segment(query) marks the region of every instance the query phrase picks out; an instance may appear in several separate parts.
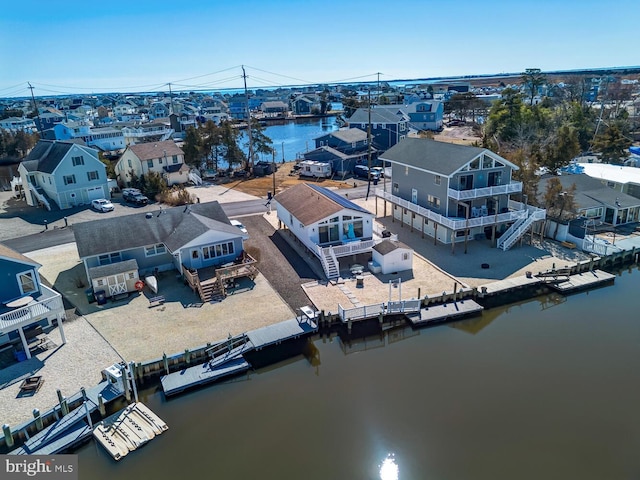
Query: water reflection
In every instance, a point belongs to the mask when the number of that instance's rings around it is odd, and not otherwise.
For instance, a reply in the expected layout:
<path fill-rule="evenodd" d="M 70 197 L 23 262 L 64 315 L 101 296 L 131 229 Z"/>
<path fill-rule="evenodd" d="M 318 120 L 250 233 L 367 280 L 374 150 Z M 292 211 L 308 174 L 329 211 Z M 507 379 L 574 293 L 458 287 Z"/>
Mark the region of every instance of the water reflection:
<path fill-rule="evenodd" d="M 380 480 L 398 480 L 399 476 L 399 469 L 394 457 L 394 453 L 389 453 L 380 466 L 379 472 L 380 476 Z"/>

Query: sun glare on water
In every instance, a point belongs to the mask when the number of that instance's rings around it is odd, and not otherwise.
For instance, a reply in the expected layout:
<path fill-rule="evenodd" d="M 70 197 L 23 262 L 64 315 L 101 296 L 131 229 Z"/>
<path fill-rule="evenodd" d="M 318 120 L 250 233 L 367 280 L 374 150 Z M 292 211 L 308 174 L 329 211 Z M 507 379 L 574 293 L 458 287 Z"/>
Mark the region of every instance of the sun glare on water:
<path fill-rule="evenodd" d="M 380 466 L 379 475 L 380 473 L 380 480 L 398 480 L 399 476 L 399 470 L 397 465 L 393 454 L 388 454 Z"/>

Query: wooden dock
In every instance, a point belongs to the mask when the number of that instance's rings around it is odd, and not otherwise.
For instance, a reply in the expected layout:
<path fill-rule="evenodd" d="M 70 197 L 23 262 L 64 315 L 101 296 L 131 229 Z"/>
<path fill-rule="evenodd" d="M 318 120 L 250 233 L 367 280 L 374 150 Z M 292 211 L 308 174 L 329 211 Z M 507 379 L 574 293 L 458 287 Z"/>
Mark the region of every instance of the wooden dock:
<path fill-rule="evenodd" d="M 563 294 L 575 292 L 599 286 L 608 283 L 613 283 L 615 279 L 615 275 L 599 270 L 595 270 L 571 275 L 566 280 L 557 283 L 549 284 L 549 287 Z"/>
<path fill-rule="evenodd" d="M 543 279 L 535 276 L 528 277 L 530 276 L 523 275 L 523 276 L 514 277 L 489 283 L 478 288 L 480 295 L 485 295 L 490 296 L 524 288 L 543 283 Z"/>
<path fill-rule="evenodd" d="M 474 301 L 469 299 L 465 299 L 438 305 L 432 305 L 422 309 L 418 312 L 406 315 L 410 322 L 416 326 L 446 322 L 463 317 L 479 314 L 483 311 L 483 307 Z"/>
<path fill-rule="evenodd" d="M 165 396 L 170 396 L 178 394 L 190 388 L 214 382 L 230 376 L 247 371 L 252 366 L 244 359 L 244 354 L 254 350 L 258 350 L 315 332 L 318 328 L 314 322 L 292 319 L 254 330 L 228 339 L 218 343 L 207 350 L 211 358 L 208 362 L 183 369 L 161 377 L 161 383 Z"/>
<path fill-rule="evenodd" d="M 93 436 L 109 453 L 116 460 L 120 460 L 130 452 L 137 449 L 168 429 L 166 424 L 146 406 L 139 402 L 130 405 L 124 409 L 101 422 L 93 431 Z"/>

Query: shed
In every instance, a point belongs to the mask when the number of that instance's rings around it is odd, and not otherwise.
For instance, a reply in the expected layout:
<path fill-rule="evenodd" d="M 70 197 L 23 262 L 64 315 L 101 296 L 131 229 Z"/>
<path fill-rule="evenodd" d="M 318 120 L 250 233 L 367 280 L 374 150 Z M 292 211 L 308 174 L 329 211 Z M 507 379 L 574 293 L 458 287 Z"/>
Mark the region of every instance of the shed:
<path fill-rule="evenodd" d="M 94 292 L 104 290 L 107 297 L 115 296 L 124 293 L 132 292 L 136 290 L 135 285 L 139 279 L 138 270 L 138 265 L 136 259 L 131 259 L 115 263 L 89 268 L 88 271 L 90 279 Z"/>
<path fill-rule="evenodd" d="M 383 274 L 412 270 L 413 249 L 398 241 L 389 239 L 386 239 L 372 247 L 372 261 L 370 267 L 374 273 L 378 273 L 377 270 Z"/>

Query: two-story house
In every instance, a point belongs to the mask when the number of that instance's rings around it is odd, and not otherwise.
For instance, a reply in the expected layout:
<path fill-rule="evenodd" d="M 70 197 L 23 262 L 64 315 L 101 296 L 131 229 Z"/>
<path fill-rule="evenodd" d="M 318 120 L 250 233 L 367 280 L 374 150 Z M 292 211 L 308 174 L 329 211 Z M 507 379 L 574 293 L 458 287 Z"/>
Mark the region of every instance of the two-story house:
<path fill-rule="evenodd" d="M 308 115 L 312 113 L 315 109 L 320 110 L 320 103 L 319 98 L 315 95 L 299 95 L 291 100 L 291 109 L 294 115 Z"/>
<path fill-rule="evenodd" d="M 37 326 L 41 328 L 51 327 L 55 319 L 61 331 L 61 335 L 64 342 L 64 335 L 62 323 L 65 314 L 61 295 L 57 292 L 42 284 L 38 271 L 41 265 L 3 244 L 0 244 L 0 348 L 12 344 L 21 344 L 24 358 L 31 358 L 26 331 L 34 330 Z"/>
<path fill-rule="evenodd" d="M 465 242 L 478 236 L 496 239 L 498 233 L 502 233 L 496 245 L 506 251 L 536 222 L 545 218 L 545 211 L 510 199 L 510 195 L 522 193 L 522 183 L 512 180 L 512 171 L 519 170 L 517 166 L 487 149 L 440 142 L 422 138 L 407 138 L 381 155 L 380 159 L 392 165 L 392 185 L 376 192 L 378 196 L 392 203 L 394 217 L 440 242 L 452 245 L 453 251 L 457 242 Z"/>
<path fill-rule="evenodd" d="M 25 190 L 25 198 L 28 205 L 33 206 L 43 206 L 50 210 L 54 205 L 61 209 L 90 204 L 93 199 L 110 198 L 105 164 L 99 160 L 97 150 L 73 142 L 49 140 L 40 140 L 18 168 L 21 180 Z"/>
<path fill-rule="evenodd" d="M 96 148 L 103 151 L 115 151 L 125 148 L 125 138 L 122 132 L 118 129 L 111 127 L 91 127 L 87 121 L 74 122 L 68 121 L 55 124 L 52 128 L 43 132 L 43 138 L 50 140 L 67 140 L 80 139 L 88 146 Z"/>
<path fill-rule="evenodd" d="M 342 177 L 346 174 L 354 171 L 354 166 L 367 160 L 368 154 L 368 148 L 367 133 L 357 128 L 344 128 L 339 130 L 323 135 L 315 139 L 316 148 L 314 150 L 304 153 L 304 160 L 318 161 L 331 164 L 332 170 Z M 373 152 L 377 155 L 377 150 Z"/>
<path fill-rule="evenodd" d="M 188 182 L 189 167 L 184 163 L 184 152 L 171 140 L 165 141 L 144 143 L 129 145 L 116 164 L 115 169 L 119 185 L 130 185 L 133 175 L 138 178 L 151 172 L 155 172 L 161 175 L 169 186 L 176 184 L 183 184 Z"/>
<path fill-rule="evenodd" d="M 369 121 L 371 122 L 371 133 L 373 145 L 380 150 L 386 150 L 397 144 L 406 137 L 409 131 L 409 118 L 407 114 L 400 110 L 392 110 L 384 108 L 372 108 L 371 110 L 364 108 L 358 108 L 348 120 L 349 128 L 358 128 L 363 131 L 368 131 Z"/>

